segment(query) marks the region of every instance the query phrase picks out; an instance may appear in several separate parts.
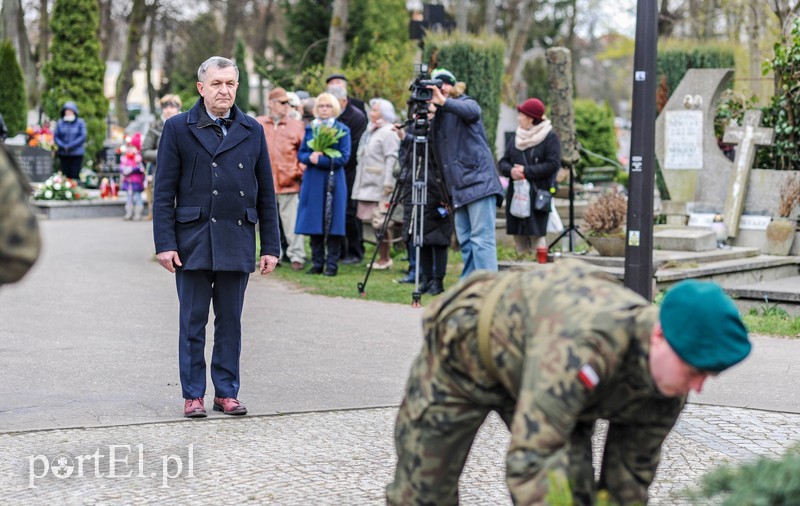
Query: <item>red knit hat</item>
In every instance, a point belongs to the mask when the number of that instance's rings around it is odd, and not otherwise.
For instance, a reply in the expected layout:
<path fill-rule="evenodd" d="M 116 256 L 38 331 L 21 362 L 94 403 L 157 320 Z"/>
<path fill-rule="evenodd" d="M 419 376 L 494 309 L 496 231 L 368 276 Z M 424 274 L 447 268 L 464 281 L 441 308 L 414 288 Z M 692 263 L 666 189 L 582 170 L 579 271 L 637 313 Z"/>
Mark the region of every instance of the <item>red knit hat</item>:
<path fill-rule="evenodd" d="M 544 116 L 545 110 L 545 106 L 542 101 L 536 98 L 529 98 L 517 107 L 518 111 L 536 120 L 542 120 Z"/>

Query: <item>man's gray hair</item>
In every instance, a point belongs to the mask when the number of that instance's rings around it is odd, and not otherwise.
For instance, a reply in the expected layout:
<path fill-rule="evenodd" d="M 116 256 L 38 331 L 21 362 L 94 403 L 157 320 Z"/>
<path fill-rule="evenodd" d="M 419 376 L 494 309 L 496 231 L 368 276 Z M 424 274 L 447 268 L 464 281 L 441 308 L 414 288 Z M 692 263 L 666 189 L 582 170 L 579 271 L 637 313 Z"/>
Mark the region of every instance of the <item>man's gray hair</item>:
<path fill-rule="evenodd" d="M 389 123 L 394 123 L 397 118 L 393 104 L 387 100 L 382 98 L 374 98 L 369 101 L 370 109 L 377 103 L 383 120 Z"/>
<path fill-rule="evenodd" d="M 338 86 L 331 86 L 327 88 L 327 92 L 333 95 L 336 99 L 341 100 L 347 98 L 347 91 L 346 87 Z"/>
<path fill-rule="evenodd" d="M 200 82 L 204 82 L 207 70 L 211 68 L 222 69 L 230 67 L 234 67 L 236 74 L 236 80 L 239 81 L 239 69 L 233 61 L 227 58 L 219 56 L 212 56 L 202 63 L 198 69 L 197 73 L 198 81 Z"/>

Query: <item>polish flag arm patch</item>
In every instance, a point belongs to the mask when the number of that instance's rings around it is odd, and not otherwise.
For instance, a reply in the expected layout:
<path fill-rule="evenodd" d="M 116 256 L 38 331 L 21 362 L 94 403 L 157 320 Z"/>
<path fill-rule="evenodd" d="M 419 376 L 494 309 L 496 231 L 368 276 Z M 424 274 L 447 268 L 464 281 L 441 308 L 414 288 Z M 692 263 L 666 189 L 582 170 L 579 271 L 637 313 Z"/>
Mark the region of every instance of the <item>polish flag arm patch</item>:
<path fill-rule="evenodd" d="M 585 387 L 589 390 L 593 390 L 598 385 L 600 380 L 599 376 L 592 366 L 587 363 L 582 365 L 580 369 L 578 374 L 578 378 Z"/>

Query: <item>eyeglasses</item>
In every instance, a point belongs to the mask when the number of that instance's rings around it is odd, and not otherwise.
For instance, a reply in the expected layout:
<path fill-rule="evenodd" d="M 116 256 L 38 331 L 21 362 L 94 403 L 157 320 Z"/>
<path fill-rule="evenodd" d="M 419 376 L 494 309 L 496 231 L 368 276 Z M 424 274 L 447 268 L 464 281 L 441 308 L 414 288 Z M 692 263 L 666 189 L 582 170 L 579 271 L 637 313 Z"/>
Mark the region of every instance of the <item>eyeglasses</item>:
<path fill-rule="evenodd" d="M 334 107 L 330 104 L 317 104 L 317 107 L 320 108 L 331 108 Z"/>
<path fill-rule="evenodd" d="M 272 99 L 272 101 L 277 102 L 280 104 L 285 105 L 289 104 L 289 101 L 283 101 L 276 99 Z"/>

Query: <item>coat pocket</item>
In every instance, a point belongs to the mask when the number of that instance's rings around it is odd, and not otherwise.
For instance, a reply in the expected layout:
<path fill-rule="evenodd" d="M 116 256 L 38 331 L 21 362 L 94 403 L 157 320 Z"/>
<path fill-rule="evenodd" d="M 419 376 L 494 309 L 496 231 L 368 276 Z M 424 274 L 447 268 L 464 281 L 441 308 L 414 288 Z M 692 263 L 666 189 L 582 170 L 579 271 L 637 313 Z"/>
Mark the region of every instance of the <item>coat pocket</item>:
<path fill-rule="evenodd" d="M 180 206 L 175 208 L 175 221 L 179 223 L 189 223 L 198 220 L 200 217 L 202 208 L 199 206 Z"/>
<path fill-rule="evenodd" d="M 246 217 L 249 222 L 255 225 L 258 221 L 258 216 L 257 209 L 255 208 L 246 208 Z"/>

